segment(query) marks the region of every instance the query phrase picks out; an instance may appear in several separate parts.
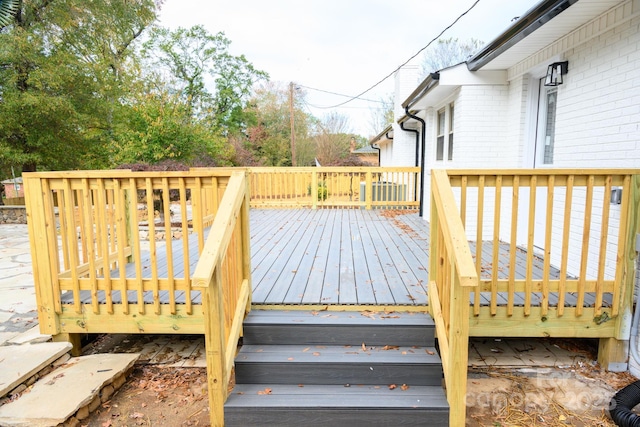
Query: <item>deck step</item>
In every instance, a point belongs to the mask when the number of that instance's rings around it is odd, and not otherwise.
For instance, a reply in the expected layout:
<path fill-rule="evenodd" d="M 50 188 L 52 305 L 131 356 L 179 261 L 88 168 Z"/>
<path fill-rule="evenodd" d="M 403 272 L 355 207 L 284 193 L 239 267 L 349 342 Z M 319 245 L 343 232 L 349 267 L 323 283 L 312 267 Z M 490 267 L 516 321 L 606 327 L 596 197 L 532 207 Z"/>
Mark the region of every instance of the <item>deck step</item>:
<path fill-rule="evenodd" d="M 235 358 L 235 373 L 236 385 L 225 405 L 225 426 L 256 426 L 268 425 L 289 426 L 310 425 L 319 426 L 352 425 L 385 426 L 390 425 L 448 425 L 449 410 L 442 384 L 443 373 L 440 359 L 434 346 L 434 328 L 432 319 L 426 314 L 410 313 L 267 311 L 253 310 L 245 320 L 243 345 Z"/>
<path fill-rule="evenodd" d="M 290 345 L 244 345 L 236 357 L 236 382 L 263 384 L 275 383 L 290 384 L 388 384 L 395 383 L 415 385 L 441 385 L 443 373 L 440 359 L 433 347 L 396 347 L 328 346 L 320 345 L 312 346 Z"/>
<path fill-rule="evenodd" d="M 313 385 L 307 386 L 286 385 L 242 384 L 235 387 L 225 406 L 225 426 L 255 426 L 276 425 L 281 427 L 306 425 L 321 426 L 336 426 L 340 425 L 393 426 L 413 425 L 448 426 L 449 408 L 441 386 L 403 388 L 399 385 L 391 389 L 388 385 L 374 386 Z"/>
<path fill-rule="evenodd" d="M 293 344 L 326 345 L 350 345 L 364 343 L 368 346 L 383 346 L 387 345 L 406 346 L 416 345 L 434 347 L 434 323 L 430 316 L 423 313 L 379 312 L 287 311 L 253 310 L 244 321 L 244 344 Z"/>

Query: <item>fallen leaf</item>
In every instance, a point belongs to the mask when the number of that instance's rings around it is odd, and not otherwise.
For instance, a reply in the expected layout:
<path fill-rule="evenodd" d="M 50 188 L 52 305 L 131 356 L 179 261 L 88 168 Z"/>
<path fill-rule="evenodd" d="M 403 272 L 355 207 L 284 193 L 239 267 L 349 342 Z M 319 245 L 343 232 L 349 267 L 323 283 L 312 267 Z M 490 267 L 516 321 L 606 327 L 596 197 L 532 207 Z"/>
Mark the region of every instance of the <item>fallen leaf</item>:
<path fill-rule="evenodd" d="M 425 349 L 426 353 L 430 355 L 434 355 L 436 353 L 428 349 Z"/>
<path fill-rule="evenodd" d="M 386 345 L 381 349 L 384 350 L 398 350 L 399 348 L 399 346 L 391 345 Z"/>
<path fill-rule="evenodd" d="M 308 347 L 302 350 L 304 351 L 301 352 L 306 352 L 310 350 L 310 347 Z"/>
<path fill-rule="evenodd" d="M 408 390 L 410 387 L 408 385 L 404 384 L 401 386 L 401 390 L 404 391 Z"/>
<path fill-rule="evenodd" d="M 131 413 L 129 417 L 135 419 L 143 418 L 144 416 L 143 414 L 138 412 Z"/>
<path fill-rule="evenodd" d="M 362 349 L 363 351 L 367 351 L 367 349 L 365 344 L 363 341 L 362 345 Z"/>
<path fill-rule="evenodd" d="M 397 388 L 397 385 L 396 384 L 392 384 L 388 386 L 389 390 L 393 390 Z"/>
<path fill-rule="evenodd" d="M 314 351 L 313 356 L 320 356 L 320 353 L 319 352 L 315 352 Z"/>
<path fill-rule="evenodd" d="M 272 394 L 272 389 L 270 388 L 266 388 L 263 390 L 258 391 L 258 395 L 268 395 Z"/>
<path fill-rule="evenodd" d="M 292 357 L 290 357 L 286 360 L 292 361 L 295 359 Z"/>

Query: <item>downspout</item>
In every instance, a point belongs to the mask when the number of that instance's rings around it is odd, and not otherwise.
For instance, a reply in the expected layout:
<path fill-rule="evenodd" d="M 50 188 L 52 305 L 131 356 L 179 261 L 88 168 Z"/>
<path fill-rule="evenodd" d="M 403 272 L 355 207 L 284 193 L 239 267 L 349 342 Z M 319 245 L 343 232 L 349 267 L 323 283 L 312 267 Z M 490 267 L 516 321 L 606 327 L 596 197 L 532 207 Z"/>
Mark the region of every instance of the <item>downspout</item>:
<path fill-rule="evenodd" d="M 419 137 L 420 133 L 417 130 L 413 129 L 405 128 L 405 123 L 403 120 L 400 124 L 400 126 L 403 131 L 415 133 L 415 167 L 419 167 Z M 417 190 L 418 190 L 416 186 L 414 186 L 414 199 L 418 198 L 417 197 Z"/>
<path fill-rule="evenodd" d="M 419 216 L 422 217 L 423 216 L 424 194 L 424 183 L 425 161 L 425 149 L 426 141 L 425 137 L 426 125 L 424 120 L 417 116 L 413 114 L 409 111 L 409 106 L 405 107 L 405 112 L 407 116 L 416 120 L 422 125 L 422 132 L 420 132 L 421 139 L 420 160 L 420 191 L 419 208 Z"/>
<path fill-rule="evenodd" d="M 380 152 L 380 148 L 379 147 L 375 147 L 373 143 L 371 143 L 370 146 L 372 149 L 377 150 L 377 156 L 378 166 L 380 166 L 381 156 Z"/>

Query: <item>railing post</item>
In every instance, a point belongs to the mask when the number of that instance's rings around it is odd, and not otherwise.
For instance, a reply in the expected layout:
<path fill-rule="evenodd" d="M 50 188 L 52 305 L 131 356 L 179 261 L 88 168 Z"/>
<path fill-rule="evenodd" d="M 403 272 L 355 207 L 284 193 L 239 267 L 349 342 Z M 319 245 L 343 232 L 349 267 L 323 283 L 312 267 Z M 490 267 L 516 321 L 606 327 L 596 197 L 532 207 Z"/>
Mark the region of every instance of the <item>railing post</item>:
<path fill-rule="evenodd" d="M 206 357 L 210 419 L 211 426 L 224 426 L 224 404 L 227 394 L 227 389 L 225 367 L 225 348 L 224 323 L 225 325 L 222 291 L 222 265 L 220 261 L 216 266 L 213 279 L 206 288 L 202 288 L 203 296 L 204 336 L 206 351 Z"/>
<path fill-rule="evenodd" d="M 372 208 L 372 203 L 373 193 L 372 182 L 373 184 L 372 174 L 371 170 L 367 170 L 366 174 L 365 197 L 365 205 L 367 210 L 371 210 Z"/>
<path fill-rule="evenodd" d="M 312 209 L 317 209 L 318 205 L 318 174 L 317 170 L 313 169 L 311 173 L 312 174 L 311 185 L 310 193 L 312 202 Z"/>
<path fill-rule="evenodd" d="M 28 223 L 32 262 L 34 272 L 35 288 L 38 310 L 38 319 L 41 333 L 55 335 L 60 333 L 60 327 L 57 314 L 55 312 L 54 286 L 52 274 L 52 260 L 49 255 L 51 250 L 48 239 L 45 200 L 50 196 L 44 193 L 41 179 L 24 174 L 25 201 Z"/>
<path fill-rule="evenodd" d="M 618 267 L 622 269 L 621 274 L 616 274 L 616 284 L 619 288 L 620 298 L 616 320 L 616 338 L 600 338 L 598 353 L 598 362 L 605 370 L 618 371 L 625 370 L 627 366 L 626 362 L 628 358 L 628 339 L 631 327 L 630 321 L 634 302 L 634 284 L 635 278 L 634 274 L 636 262 L 636 240 L 640 230 L 640 175 L 631 175 L 629 182 L 629 187 L 625 196 L 628 200 L 623 200 L 623 205 L 627 207 L 625 216 L 623 212 L 621 220 L 626 218 L 627 224 L 624 240 L 623 256 L 621 261 L 622 265 Z"/>
<path fill-rule="evenodd" d="M 451 289 L 451 302 L 449 338 L 451 359 L 449 364 L 451 381 L 447 386 L 447 393 L 449 397 L 450 409 L 450 426 L 465 426 L 466 418 L 466 403 L 469 333 L 470 295 L 470 288 L 466 286 L 461 286 L 456 276 Z"/>

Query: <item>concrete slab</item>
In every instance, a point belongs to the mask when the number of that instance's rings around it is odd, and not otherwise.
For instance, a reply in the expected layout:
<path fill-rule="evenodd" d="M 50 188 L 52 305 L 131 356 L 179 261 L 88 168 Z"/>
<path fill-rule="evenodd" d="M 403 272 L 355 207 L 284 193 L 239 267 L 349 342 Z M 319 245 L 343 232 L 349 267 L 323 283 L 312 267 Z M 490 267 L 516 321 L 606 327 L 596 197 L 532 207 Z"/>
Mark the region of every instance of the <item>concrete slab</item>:
<path fill-rule="evenodd" d="M 8 339 L 8 344 L 16 345 L 20 345 L 29 343 L 33 344 L 38 343 L 48 342 L 52 339 L 52 335 L 41 334 L 38 324 L 32 328 L 24 332 L 17 335 L 9 340 Z"/>
<path fill-rule="evenodd" d="M 5 343 L 11 339 L 19 334 L 18 332 L 0 332 L 0 346 L 5 345 Z"/>
<path fill-rule="evenodd" d="M 4 346 L 0 347 L 0 397 L 4 396 L 20 384 L 63 355 L 71 350 L 71 344 L 66 342 L 59 342 L 55 343 L 29 344 L 14 346 Z"/>
<path fill-rule="evenodd" d="M 0 425 L 10 427 L 46 427 L 55 426 L 64 422 L 72 416 L 81 408 L 89 404 L 99 393 L 102 388 L 112 382 L 114 378 L 124 373 L 131 368 L 139 356 L 138 354 L 98 354 L 73 358 L 34 384 L 30 392 L 24 394 L 18 399 L 0 407 Z"/>

